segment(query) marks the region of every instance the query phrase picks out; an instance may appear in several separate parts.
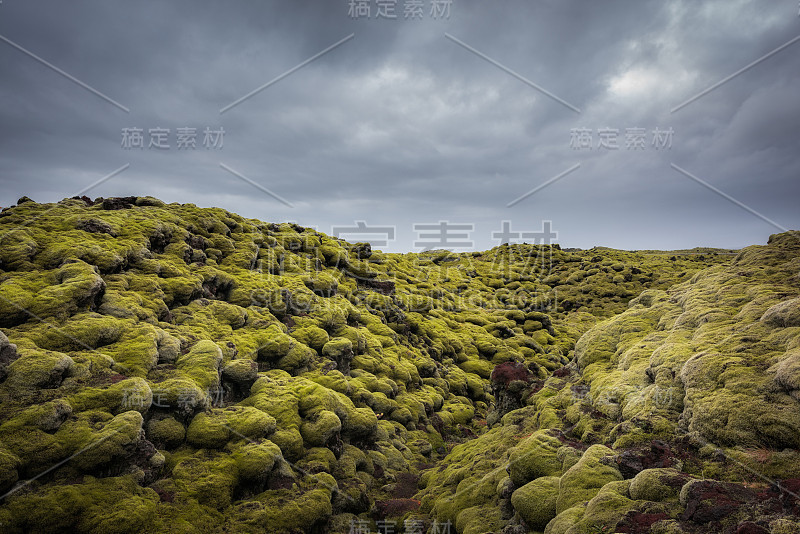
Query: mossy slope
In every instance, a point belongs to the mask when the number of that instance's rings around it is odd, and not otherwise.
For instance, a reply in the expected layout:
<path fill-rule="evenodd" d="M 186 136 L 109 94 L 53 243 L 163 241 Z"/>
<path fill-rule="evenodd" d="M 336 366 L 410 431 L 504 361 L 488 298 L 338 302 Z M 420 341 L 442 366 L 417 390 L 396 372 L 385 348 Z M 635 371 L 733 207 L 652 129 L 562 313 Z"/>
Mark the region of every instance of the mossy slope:
<path fill-rule="evenodd" d="M 292 224 L 267 224 L 217 209 L 131 197 L 123 199 L 68 199 L 56 204 L 21 203 L 0 213 L 0 317 L 0 377 L 0 492 L 0 522 L 6 531 L 81 531 L 334 532 L 354 518 L 369 522 L 387 519 L 451 522 L 459 533 L 533 528 L 551 532 L 586 532 L 655 507 L 680 526 L 685 509 L 673 486 L 691 476 L 744 477 L 745 470 L 731 471 L 706 442 L 723 447 L 728 457 L 775 477 L 795 477 L 800 395 L 797 297 L 798 247 L 788 233 L 733 257 L 711 250 L 669 255 L 596 249 L 560 250 L 557 246 L 507 245 L 482 253 L 385 254 Z M 683 458 L 654 467 L 673 470 L 659 477 L 636 477 L 621 457 L 661 439 L 678 448 L 674 433 L 683 431 Z M 774 521 L 792 521 L 773 511 Z"/>

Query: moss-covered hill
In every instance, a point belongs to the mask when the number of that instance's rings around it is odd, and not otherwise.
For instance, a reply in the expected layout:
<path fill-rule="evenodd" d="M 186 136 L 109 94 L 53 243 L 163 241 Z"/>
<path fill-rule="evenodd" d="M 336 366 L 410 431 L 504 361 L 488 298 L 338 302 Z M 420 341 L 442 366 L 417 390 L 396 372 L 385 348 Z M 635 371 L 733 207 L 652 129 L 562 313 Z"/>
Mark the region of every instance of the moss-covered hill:
<path fill-rule="evenodd" d="M 480 253 L 385 254 L 295 225 L 263 223 L 224 211 L 131 197 L 38 204 L 25 198 L 0 214 L 0 525 L 4 532 L 238 532 L 313 533 L 446 531 L 463 533 L 726 532 L 798 533 L 800 525 L 800 238 L 788 233 L 739 252 L 708 249 L 667 253 L 508 245 Z"/>

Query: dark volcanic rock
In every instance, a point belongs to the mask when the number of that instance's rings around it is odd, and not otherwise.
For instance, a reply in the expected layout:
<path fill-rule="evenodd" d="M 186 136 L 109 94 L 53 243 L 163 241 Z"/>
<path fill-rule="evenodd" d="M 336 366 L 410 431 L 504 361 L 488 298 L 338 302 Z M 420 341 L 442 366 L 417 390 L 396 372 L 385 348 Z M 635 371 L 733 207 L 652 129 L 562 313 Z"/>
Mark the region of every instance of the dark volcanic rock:
<path fill-rule="evenodd" d="M 505 362 L 494 367 L 490 379 L 492 393 L 495 397 L 495 404 L 487 420 L 493 422 L 499 421 L 505 414 L 524 406 L 524 399 L 530 392 L 530 386 L 534 381 L 535 376 L 525 364 L 517 362 Z"/>
<path fill-rule="evenodd" d="M 632 449 L 625 450 L 620 454 L 615 457 L 617 467 L 625 478 L 632 478 L 641 471 L 645 469 L 658 468 L 673 467 L 677 462 L 672 452 L 669 444 L 658 440 L 654 440 L 649 447 Z"/>
<path fill-rule="evenodd" d="M 107 198 L 102 200 L 102 208 L 105 210 L 113 210 L 130 209 L 135 205 L 137 197 L 132 196 L 128 197 L 113 197 Z"/>
<path fill-rule="evenodd" d="M 690 520 L 697 523 L 705 523 L 718 521 L 728 516 L 744 505 L 755 502 L 758 498 L 755 492 L 738 484 L 709 480 L 704 480 L 691 483 L 686 498 L 686 508 L 682 516 L 682 520 Z"/>
<path fill-rule="evenodd" d="M 115 238 L 117 235 L 109 224 L 97 219 L 86 219 L 77 221 L 76 228 L 91 233 L 103 233 L 108 234 Z"/>

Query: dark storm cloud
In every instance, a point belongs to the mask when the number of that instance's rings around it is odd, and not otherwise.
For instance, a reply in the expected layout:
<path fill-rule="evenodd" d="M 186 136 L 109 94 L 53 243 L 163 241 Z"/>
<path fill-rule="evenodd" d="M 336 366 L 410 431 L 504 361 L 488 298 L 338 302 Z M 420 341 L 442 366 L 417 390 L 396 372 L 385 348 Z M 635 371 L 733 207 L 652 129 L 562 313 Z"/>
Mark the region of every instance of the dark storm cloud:
<path fill-rule="evenodd" d="M 43 202 L 72 195 L 126 163 L 131 167 L 86 194 L 93 196 L 150 194 L 168 201 L 218 206 L 267 221 L 291 220 L 329 232 L 332 225 L 351 225 L 357 220 L 397 227 L 397 239 L 388 249 L 413 250 L 413 224 L 446 221 L 474 224 L 475 248 L 493 247 L 492 233 L 507 219 L 519 230 L 540 230 L 543 220 L 551 220 L 563 246 L 605 245 L 629 248 L 672 248 L 705 245 L 736 247 L 762 242 L 777 229 L 670 167 L 673 163 L 786 227 L 800 227 L 794 201 L 798 196 L 797 138 L 800 43 L 789 46 L 672 114 L 670 110 L 800 34 L 796 2 L 599 2 L 454 0 L 449 20 L 432 20 L 428 0 L 423 20 L 403 20 L 403 0 L 397 2 L 399 20 L 391 21 L 371 19 L 348 18 L 348 1 L 290 2 L 136 2 L 6 0 L 0 6 L 0 34 L 130 109 L 128 114 L 5 43 L 0 43 L 0 170 L 5 206 L 24 194 Z M 125 150 L 120 147 L 122 128 L 170 128 L 170 150 Z M 619 128 L 619 150 L 570 148 L 572 129 L 592 128 L 596 145 L 598 128 Z M 353 33 L 354 37 L 278 82 L 221 114 L 221 109 Z M 565 106 L 456 43 L 457 39 L 570 104 Z M 176 150 L 174 129 L 186 126 L 198 128 L 198 150 Z M 647 148 L 639 151 L 625 150 L 625 128 L 646 128 Z M 649 141 L 655 127 L 675 130 L 671 150 L 656 150 Z M 205 127 L 227 131 L 221 151 L 200 147 Z M 577 164 L 581 167 L 509 208 L 509 203 Z M 220 167 L 221 163 L 261 185 L 257 188 Z M 290 201 L 291 209 L 263 189 Z"/>

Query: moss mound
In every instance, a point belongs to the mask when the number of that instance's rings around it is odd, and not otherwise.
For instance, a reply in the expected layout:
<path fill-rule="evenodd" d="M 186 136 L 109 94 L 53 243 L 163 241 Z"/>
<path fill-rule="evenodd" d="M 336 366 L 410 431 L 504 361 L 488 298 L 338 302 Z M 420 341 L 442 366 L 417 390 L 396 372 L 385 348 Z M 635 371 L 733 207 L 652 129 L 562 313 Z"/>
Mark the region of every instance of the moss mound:
<path fill-rule="evenodd" d="M 0 523 L 7 532 L 337 532 L 367 524 L 373 531 L 390 521 L 410 532 L 448 523 L 457 533 L 514 532 L 578 533 L 607 532 L 793 531 L 797 525 L 800 468 L 800 307 L 800 240 L 795 232 L 773 236 L 768 244 L 735 251 L 707 249 L 688 251 L 561 250 L 558 246 L 506 245 L 480 253 L 386 254 L 296 225 L 264 223 L 220 209 L 164 203 L 148 196 L 117 199 L 66 199 L 53 205 L 24 200 L 0 213 L 0 496 Z"/>

